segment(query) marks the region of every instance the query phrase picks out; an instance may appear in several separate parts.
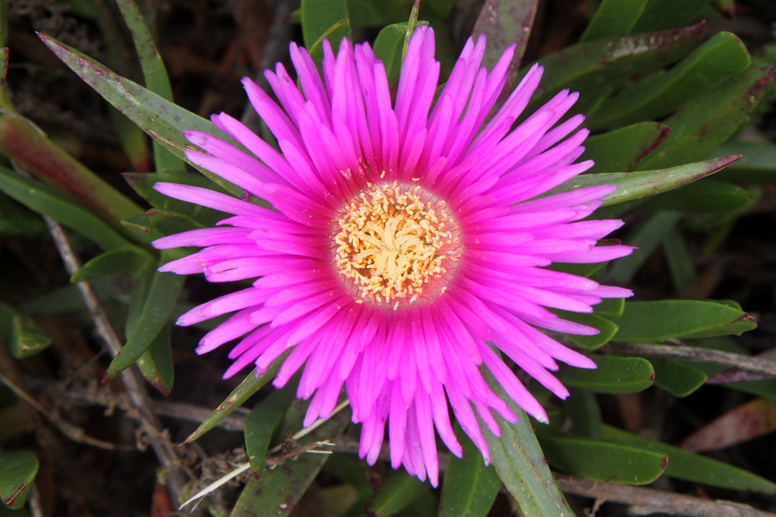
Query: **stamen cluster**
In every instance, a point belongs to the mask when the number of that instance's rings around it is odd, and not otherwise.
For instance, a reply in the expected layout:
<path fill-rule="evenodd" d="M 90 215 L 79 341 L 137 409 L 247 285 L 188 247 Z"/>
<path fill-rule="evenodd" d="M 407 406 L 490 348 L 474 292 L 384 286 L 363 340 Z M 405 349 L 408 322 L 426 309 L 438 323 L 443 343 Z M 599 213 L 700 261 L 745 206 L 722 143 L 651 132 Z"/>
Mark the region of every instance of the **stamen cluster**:
<path fill-rule="evenodd" d="M 446 289 L 446 285 L 439 285 L 460 255 L 456 225 L 446 204 L 420 187 L 393 182 L 362 191 L 344 205 L 335 224 L 335 261 L 340 274 L 357 289 L 361 301 L 391 305 L 397 310 L 400 301 L 414 302 L 430 287 L 441 293 Z"/>

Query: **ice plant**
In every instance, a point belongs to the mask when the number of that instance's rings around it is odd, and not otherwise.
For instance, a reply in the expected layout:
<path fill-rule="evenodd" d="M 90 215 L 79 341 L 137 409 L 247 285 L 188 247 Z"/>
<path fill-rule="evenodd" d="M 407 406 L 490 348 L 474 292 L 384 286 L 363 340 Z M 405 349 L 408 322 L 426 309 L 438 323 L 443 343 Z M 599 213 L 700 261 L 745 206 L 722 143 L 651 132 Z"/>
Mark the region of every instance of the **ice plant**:
<path fill-rule="evenodd" d="M 178 323 L 186 326 L 229 313 L 234 314 L 203 337 L 196 352 L 205 353 L 236 339 L 226 378 L 253 364 L 260 373 L 288 349 L 292 349 L 273 382 L 280 388 L 303 366 L 298 397 L 311 400 L 304 425 L 331 414 L 344 387 L 352 408 L 352 421 L 361 424 L 360 455 L 375 463 L 387 429 L 392 465 L 438 484 L 436 433 L 453 454 L 462 455 L 452 429 L 447 405 L 488 462 L 490 455 L 475 414 L 498 436 L 499 429 L 491 410 L 512 422 L 516 415 L 487 385 L 478 368 L 488 368 L 520 408 L 544 423 L 547 414 L 492 348 L 496 348 L 555 395 L 565 399 L 569 391 L 549 372 L 557 369 L 556 360 L 585 369 L 595 364 L 537 329 L 589 336 L 598 331 L 560 318 L 547 308 L 589 313 L 602 298 L 630 296 L 626 289 L 600 285 L 592 280 L 544 268 L 554 262 L 595 263 L 630 254 L 629 246 L 596 246 L 598 240 L 622 224 L 615 220 L 585 220 L 615 187 L 590 187 L 542 197 L 546 192 L 588 169 L 592 162 L 575 163 L 587 134 L 579 114 L 557 125 L 578 97 L 564 90 L 513 129 L 543 73 L 535 65 L 492 118 L 487 118 L 504 86 L 515 48 L 508 48 L 490 73 L 481 65 L 486 39 L 469 40 L 436 101 L 440 64 L 434 60 L 433 30 L 420 26 L 410 42 L 393 102 L 384 67 L 367 44 L 342 43 L 336 55 L 325 41 L 321 75 L 306 50 L 290 45 L 300 88 L 281 65 L 266 73 L 279 105 L 247 78 L 243 81 L 252 104 L 277 139 L 279 152 L 226 113 L 212 116 L 213 124 L 244 146 L 248 153 L 203 132 L 187 131 L 189 160 L 245 190 L 241 200 L 209 189 L 158 182 L 155 188 L 168 196 L 231 214 L 214 228 L 199 229 L 155 240 L 156 248 L 199 247 L 203 250 L 165 265 L 161 270 L 182 274 L 203 273 L 210 282 L 253 281 L 249 286 L 198 306 L 182 316 Z M 272 210 L 251 202 L 255 197 L 268 201 Z"/>

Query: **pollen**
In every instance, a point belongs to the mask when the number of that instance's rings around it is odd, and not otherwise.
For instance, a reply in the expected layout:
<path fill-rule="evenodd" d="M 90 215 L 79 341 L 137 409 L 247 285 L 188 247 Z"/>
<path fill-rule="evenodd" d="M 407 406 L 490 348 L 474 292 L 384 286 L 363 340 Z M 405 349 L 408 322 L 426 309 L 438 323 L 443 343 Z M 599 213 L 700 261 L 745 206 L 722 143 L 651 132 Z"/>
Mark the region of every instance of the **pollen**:
<path fill-rule="evenodd" d="M 334 259 L 337 270 L 348 286 L 352 287 L 359 303 L 379 304 L 397 310 L 402 306 L 430 299 L 445 292 L 461 254 L 458 225 L 445 202 L 419 186 L 395 182 L 369 187 L 350 199 L 340 210 L 334 224 Z"/>

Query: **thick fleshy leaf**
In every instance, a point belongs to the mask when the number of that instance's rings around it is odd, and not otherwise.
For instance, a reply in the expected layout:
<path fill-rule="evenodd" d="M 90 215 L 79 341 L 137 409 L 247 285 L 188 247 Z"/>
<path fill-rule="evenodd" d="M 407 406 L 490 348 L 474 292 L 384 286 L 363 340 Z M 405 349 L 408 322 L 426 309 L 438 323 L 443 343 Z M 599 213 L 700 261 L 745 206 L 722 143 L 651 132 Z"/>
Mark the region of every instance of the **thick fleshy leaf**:
<path fill-rule="evenodd" d="M 750 206 L 759 198 L 759 193 L 754 189 L 750 189 L 729 183 L 710 178 L 686 186 L 686 187 L 655 196 L 643 207 L 649 209 L 680 210 L 684 212 L 707 214 L 725 214 L 738 213 Z"/>
<path fill-rule="evenodd" d="M 618 187 L 616 191 L 604 197 L 604 206 L 608 206 L 639 199 L 672 190 L 712 174 L 736 161 L 740 156 L 736 155 L 718 158 L 703 162 L 691 163 L 659 170 L 654 170 L 623 173 L 582 174 L 551 190 L 548 194 L 570 191 L 582 187 L 600 185 L 614 185 Z"/>
<path fill-rule="evenodd" d="M 741 405 L 717 418 L 689 436 L 682 442 L 681 448 L 695 452 L 710 451 L 732 446 L 764 435 L 776 431 L 776 404 L 772 401 L 762 398 L 758 398 Z"/>
<path fill-rule="evenodd" d="M 750 315 L 738 309 L 710 301 L 678 300 L 663 300 L 647 302 L 626 302 L 625 314 L 618 320 L 619 330 L 613 341 L 644 343 L 655 342 L 670 338 L 698 338 L 737 334 L 756 328 L 756 323 Z"/>
<path fill-rule="evenodd" d="M 153 227 L 165 236 L 172 235 L 196 229 L 205 227 L 187 215 L 171 211 L 156 209 L 151 209 L 146 214 Z"/>
<path fill-rule="evenodd" d="M 681 218 L 681 213 L 672 211 L 661 211 L 647 217 L 637 226 L 631 230 L 624 241 L 628 244 L 637 247 L 632 254 L 614 262 L 609 272 L 608 278 L 615 283 L 625 285 L 629 284 L 641 267 L 667 236 L 671 232 L 675 229 Z"/>
<path fill-rule="evenodd" d="M 0 452 L 0 497 L 6 506 L 13 509 L 18 509 L 25 505 L 28 494 L 39 468 L 39 463 L 35 455 L 28 451 L 13 451 L 9 452 Z"/>
<path fill-rule="evenodd" d="M 348 10 L 349 20 L 352 26 L 357 27 L 384 27 L 390 24 L 401 22 L 406 20 L 407 14 L 404 3 L 393 0 L 382 2 L 375 2 L 372 0 L 348 0 L 347 4 Z"/>
<path fill-rule="evenodd" d="M 288 516 L 298 501 L 318 474 L 329 455 L 301 452 L 295 460 L 288 459 L 282 464 L 271 470 L 264 468 L 257 479 L 252 477 L 243 490 L 230 515 L 232 517 L 252 517 L 258 515 Z M 304 437 L 301 441 L 288 446 L 297 447 L 328 440 L 336 441 L 350 421 L 351 411 L 347 408 L 331 417 L 319 427 Z M 280 436 L 286 436 L 301 429 L 308 403 L 296 400 L 289 409 L 280 432 Z M 319 450 L 327 450 L 325 446 L 321 446 Z"/>
<path fill-rule="evenodd" d="M 121 221 L 122 226 L 126 228 L 135 238 L 135 239 L 146 243 L 150 243 L 156 239 L 162 237 L 153 227 L 153 226 L 145 213 L 136 217 Z"/>
<path fill-rule="evenodd" d="M 695 266 L 691 255 L 684 238 L 678 228 L 675 228 L 666 234 L 663 239 L 663 248 L 673 283 L 676 290 L 680 290 L 694 280 L 696 275 Z"/>
<path fill-rule="evenodd" d="M 206 188 L 219 192 L 226 192 L 207 178 L 197 173 L 127 173 L 121 174 L 129 185 L 153 207 L 187 215 L 203 225 L 208 226 L 213 226 L 219 221 L 229 217 L 229 215 L 203 206 L 177 200 L 162 194 L 152 187 L 158 182 L 167 182 Z"/>
<path fill-rule="evenodd" d="M 625 298 L 608 298 L 594 306 L 594 314 L 611 319 L 617 319 L 623 314 L 625 305 Z"/>
<path fill-rule="evenodd" d="M 279 427 L 287 410 L 294 397 L 294 389 L 276 390 L 265 399 L 254 407 L 246 418 L 244 428 L 246 451 L 252 470 L 256 473 L 261 473 L 273 436 Z"/>
<path fill-rule="evenodd" d="M 602 438 L 609 441 L 636 445 L 664 453 L 670 458 L 665 471 L 666 476 L 687 481 L 736 490 L 749 490 L 769 494 L 776 494 L 776 484 L 768 480 L 739 468 L 660 442 L 641 437 L 607 425 L 602 425 Z"/>
<path fill-rule="evenodd" d="M 118 227 L 119 220 L 138 215 L 142 209 L 66 152 L 47 137 L 38 132 L 31 122 L 18 115 L 0 115 L 0 153 L 17 162 L 43 181 L 57 191 L 83 206 L 88 206 L 92 212 L 99 215 L 93 216 Z M 5 191 L 9 173 L 3 168 L 3 179 L 0 183 Z"/>
<path fill-rule="evenodd" d="M 667 29 L 684 25 L 693 21 L 701 10 L 710 3 L 710 0 L 683 0 L 679 2 L 672 0 L 651 0 L 634 28 L 635 32 L 643 32 Z"/>
<path fill-rule="evenodd" d="M 597 481 L 635 485 L 641 485 L 653 482 L 662 474 L 668 463 L 668 457 L 664 454 L 636 446 L 619 444 L 585 438 L 539 433 L 539 441 L 552 467 L 567 473 Z"/>
<path fill-rule="evenodd" d="M 649 0 L 602 0 L 580 39 L 580 43 L 608 37 L 621 36 L 629 34 L 644 10 Z"/>
<path fill-rule="evenodd" d="M 521 409 L 514 404 L 488 370 L 482 370 L 483 376 L 494 393 L 508 403 L 510 408 L 518 418 L 518 422 L 513 424 L 505 421 L 498 415 L 493 416 L 499 424 L 501 432 L 500 438 L 494 436 L 483 422 L 479 423 L 490 452 L 491 460 L 507 490 L 514 496 L 521 510 L 524 515 L 574 515 L 547 466 L 546 460 L 537 440 L 528 417 Z"/>
<path fill-rule="evenodd" d="M 407 31 L 407 22 L 389 25 L 380 30 L 374 42 L 373 49 L 376 58 L 382 61 L 385 68 L 389 83 L 393 86 L 398 81 L 402 60 L 402 53 Z"/>
<path fill-rule="evenodd" d="M 179 158 L 187 162 L 184 152 L 189 145 L 183 134 L 184 130 L 198 130 L 215 136 L 232 143 L 232 139 L 216 128 L 211 122 L 188 111 L 130 80 L 120 76 L 94 60 L 70 47 L 50 37 L 39 34 L 40 40 L 85 82 L 94 89 L 107 101 L 125 115 L 150 136 Z M 242 190 L 217 176 L 192 164 L 196 168 L 227 191 L 237 196 L 242 196 Z"/>
<path fill-rule="evenodd" d="M 484 34 L 487 38 L 488 43 L 483 60 L 483 65 L 491 69 L 501 56 L 503 49 L 512 44 L 516 44 L 515 55 L 509 69 L 507 84 L 511 83 L 515 78 L 527 45 L 537 8 L 538 0 L 486 0 L 475 23 L 472 35 L 476 38 L 480 34 Z"/>
<path fill-rule="evenodd" d="M 347 18 L 343 18 L 335 23 L 323 32 L 323 33 L 308 49 L 311 57 L 316 63 L 320 64 L 323 57 L 323 40 L 327 40 L 331 43 L 335 56 L 343 38 L 352 39 L 350 25 Z"/>
<path fill-rule="evenodd" d="M 571 421 L 574 434 L 578 436 L 596 439 L 600 437 L 600 429 L 602 421 L 600 408 L 595 393 L 589 390 L 571 387 L 569 390 L 570 394 L 568 398 L 564 401 L 564 408 L 566 413 Z"/>
<path fill-rule="evenodd" d="M 684 362 L 660 358 L 651 358 L 650 360 L 655 370 L 655 386 L 665 390 L 677 397 L 684 397 L 689 395 L 702 386 L 708 377 L 700 370 L 684 363 Z"/>
<path fill-rule="evenodd" d="M 112 378 L 138 360 L 156 338 L 170 320 L 183 285 L 185 277 L 169 273 L 158 272 L 154 274 L 145 302 L 136 324 L 118 355 L 112 360 L 105 374 L 106 379 Z M 161 252 L 161 265 L 180 255 L 180 251 L 170 251 L 166 250 Z"/>
<path fill-rule="evenodd" d="M 561 365 L 556 377 L 567 386 L 587 389 L 594 392 L 615 394 L 620 393 L 631 393 L 645 390 L 653 384 L 655 379 L 655 372 L 650 362 L 645 359 L 636 357 L 602 356 L 591 357 L 597 365 L 597 369 L 582 369 Z"/>
<path fill-rule="evenodd" d="M 592 159 L 596 164 L 586 173 L 619 172 L 628 172 L 640 161 L 656 149 L 659 144 L 670 134 L 670 127 L 656 122 L 642 122 L 590 137 L 585 140 L 585 151 L 580 160 Z"/>
<path fill-rule="evenodd" d="M 346 0 L 302 0 L 300 12 L 302 28 L 305 46 L 309 49 L 333 26 L 342 20 L 348 20 L 348 6 Z M 336 52 L 336 48 L 339 44 L 339 39 L 330 41 Z"/>
<path fill-rule="evenodd" d="M 101 276 L 112 275 L 123 273 L 131 273 L 139 270 L 143 268 L 153 261 L 152 255 L 146 251 L 135 246 L 108 251 L 103 253 L 90 260 L 83 265 L 72 275 L 70 280 L 74 283 L 92 280 Z"/>
<path fill-rule="evenodd" d="M 34 211 L 52 218 L 96 243 L 104 250 L 111 250 L 131 247 L 131 243 L 110 226 L 91 212 L 49 185 L 18 175 L 13 171 L 4 167 L 0 167 L 0 189 L 9 196 Z"/>
<path fill-rule="evenodd" d="M 563 88 L 569 88 L 573 91 L 579 91 L 583 97 L 594 94 L 615 81 L 621 81 L 631 76 L 659 69 L 680 59 L 697 46 L 703 35 L 705 24 L 702 23 L 685 28 L 654 33 L 648 33 L 604 39 L 573 45 L 539 60 L 545 69 L 541 84 L 534 95 L 528 111 L 541 105 Z"/>
<path fill-rule="evenodd" d="M 141 12 L 136 5 L 133 0 L 116 0 L 117 5 L 130 31 L 142 70 L 146 87 L 163 98 L 169 101 L 173 100 L 172 90 L 164 63 L 156 47 L 152 34 Z M 163 148 L 158 142 L 154 141 L 154 158 L 155 166 L 158 171 L 184 171 L 183 162 Z"/>
<path fill-rule="evenodd" d="M 776 76 L 776 68 L 753 68 L 733 76 L 704 94 L 694 98 L 673 115 L 663 122 L 671 128 L 672 132 L 658 150 L 643 160 L 636 168 L 642 170 L 670 167 L 706 158 L 733 135 L 748 119 L 749 115 L 759 102 Z"/>
<path fill-rule="evenodd" d="M 594 314 L 577 313 L 565 311 L 556 311 L 559 316 L 566 320 L 568 320 L 598 329 L 599 333 L 597 335 L 587 336 L 573 335 L 569 334 L 565 336 L 575 344 L 583 348 L 590 350 L 599 348 L 609 342 L 618 330 L 618 326 L 613 322 L 607 318 Z"/>
<path fill-rule="evenodd" d="M 264 373 L 257 376 L 255 370 L 246 377 L 230 394 L 200 425 L 191 435 L 187 437 L 184 443 L 189 443 L 199 438 L 217 425 L 243 404 L 261 388 L 274 378 L 285 360 L 290 351 L 283 354 L 270 365 Z"/>
<path fill-rule="evenodd" d="M 731 33 L 721 32 L 716 34 L 686 57 L 679 64 L 664 72 L 659 72 L 624 90 L 606 102 L 602 108 L 586 120 L 586 127 L 595 130 L 607 127 L 617 127 L 622 125 L 646 120 L 659 119 L 674 111 L 687 101 L 706 92 L 724 80 L 749 68 L 751 60 L 749 54 L 740 39 Z"/>
<path fill-rule="evenodd" d="M 13 307 L 0 302 L 0 335 L 15 359 L 22 359 L 34 355 L 51 345 L 52 339 L 48 332 L 39 325 L 28 315 L 18 312 Z"/>
<path fill-rule="evenodd" d="M 492 507 L 501 485 L 498 474 L 492 465 L 486 466 L 478 450 L 467 436 L 456 426 L 456 435 L 463 448 L 463 457 L 459 459 L 451 455 L 444 477 L 439 508 L 438 517 L 455 517 L 464 515 L 470 517 L 485 517 Z"/>
<path fill-rule="evenodd" d="M 387 517 L 400 511 L 414 502 L 426 489 L 426 485 L 417 478 L 408 474 L 403 468 L 392 472 L 383 484 L 377 489 L 373 495 L 368 501 L 365 508 L 364 514 L 377 517 Z"/>
<path fill-rule="evenodd" d="M 742 158 L 719 175 L 716 179 L 743 184 L 751 183 L 762 184 L 776 184 L 776 145 L 768 143 L 742 142 L 737 141 L 724 144 L 716 151 L 714 155 L 741 154 Z"/>

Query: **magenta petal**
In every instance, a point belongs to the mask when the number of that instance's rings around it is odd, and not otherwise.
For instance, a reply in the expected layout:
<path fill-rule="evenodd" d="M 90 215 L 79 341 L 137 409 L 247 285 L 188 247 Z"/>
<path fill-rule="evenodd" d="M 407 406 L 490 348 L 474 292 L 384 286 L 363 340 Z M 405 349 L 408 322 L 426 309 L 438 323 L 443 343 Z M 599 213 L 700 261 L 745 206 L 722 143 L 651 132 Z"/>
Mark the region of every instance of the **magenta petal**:
<path fill-rule="evenodd" d="M 228 214 L 216 225 L 156 239 L 156 249 L 202 248 L 163 265 L 159 271 L 203 275 L 208 282 L 243 282 L 232 291 L 200 304 L 179 317 L 179 325 L 192 325 L 221 316 L 230 315 L 203 336 L 196 351 L 204 354 L 232 341 L 226 378 L 252 365 L 260 375 L 287 353 L 273 384 L 280 388 L 302 371 L 296 396 L 309 400 L 304 426 L 331 415 L 344 391 L 350 403 L 353 422 L 361 424 L 359 456 L 374 465 L 387 438 L 391 465 L 436 486 L 439 480 L 438 437 L 454 456 L 464 454 L 453 430 L 450 411 L 488 463 L 491 459 L 484 433 L 501 434 L 500 420 L 516 422 L 512 401 L 540 422 L 547 422 L 547 413 L 513 372 L 514 364 L 561 399 L 569 392 L 553 374 L 560 362 L 579 368 L 596 367 L 588 356 L 563 345 L 564 339 L 544 332 L 594 336 L 599 330 L 560 318 L 551 308 L 587 314 L 603 299 L 632 296 L 632 291 L 546 268 L 556 262 L 595 263 L 629 255 L 633 247 L 598 244 L 623 222 L 591 218 L 615 186 L 579 188 L 551 196 L 545 193 L 592 167 L 592 161 L 578 162 L 588 131 L 581 128 L 585 117 L 570 112 L 579 95 L 564 89 L 533 113 L 523 113 L 540 82 L 544 70 L 535 64 L 498 110 L 516 47 L 507 48 L 490 71 L 482 65 L 487 45 L 484 35 L 467 41 L 448 78 L 440 78 L 433 29 L 420 25 L 411 39 L 394 89 L 369 44 L 342 40 L 335 54 L 329 41 L 322 41 L 321 72 L 307 50 L 292 44 L 289 50 L 295 73 L 280 64 L 265 73 L 272 96 L 248 78 L 242 81 L 251 102 L 274 138 L 271 145 L 227 113 L 211 117 L 215 128 L 186 131 L 188 160 L 244 190 L 239 198 L 212 189 L 161 182 L 153 188 L 169 197 Z M 503 399 L 485 382 L 487 369 L 502 387 Z M 216 136 L 215 127 L 239 143 L 239 148 Z"/>

